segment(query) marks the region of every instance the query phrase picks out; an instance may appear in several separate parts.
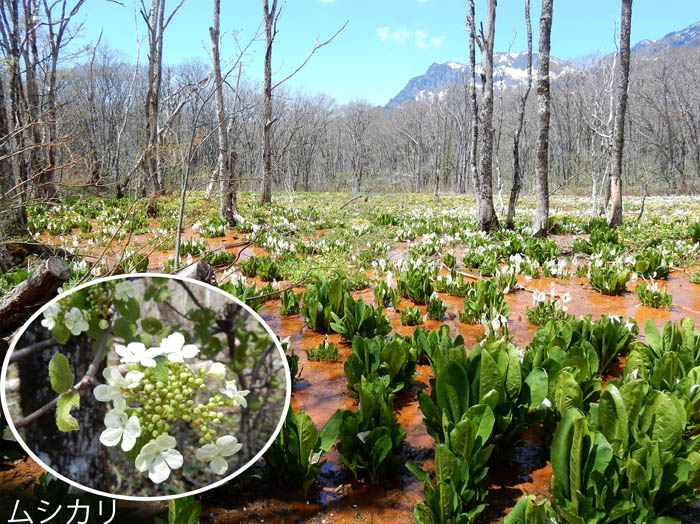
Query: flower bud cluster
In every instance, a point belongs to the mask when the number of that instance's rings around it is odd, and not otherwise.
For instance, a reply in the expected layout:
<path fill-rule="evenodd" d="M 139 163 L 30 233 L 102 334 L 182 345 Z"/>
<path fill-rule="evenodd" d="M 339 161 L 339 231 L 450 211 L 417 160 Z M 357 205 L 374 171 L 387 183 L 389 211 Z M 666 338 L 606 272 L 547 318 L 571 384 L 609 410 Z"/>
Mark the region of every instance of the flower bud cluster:
<path fill-rule="evenodd" d="M 108 384 L 97 385 L 94 396 L 101 401 L 112 401 L 114 407 L 105 417 L 106 430 L 100 440 L 104 445 L 115 446 L 121 441 L 124 451 L 132 449 L 137 438 L 148 437 L 149 441 L 141 447 L 135 465 L 139 471 L 148 471 L 150 479 L 157 483 L 168 478 L 160 455 L 171 470 L 181 466 L 182 455 L 174 448 L 177 443 L 169 433 L 176 422 L 181 420 L 200 431 L 199 444 L 204 445 L 198 459 L 210 463 L 211 470 L 221 475 L 228 466 L 223 458 L 238 452 L 242 445 L 232 436 L 226 435 L 217 438 L 217 426 L 223 422 L 224 414 L 218 409 L 224 406 L 247 408 L 247 390 L 238 390 L 234 381 L 225 381 L 225 387 L 212 395 L 204 402 L 196 402 L 196 392 L 207 390 L 206 375 L 218 380 L 226 380 L 226 367 L 219 363 L 193 371 L 184 361 L 194 357 L 200 350 L 193 345 L 186 345 L 183 334 L 175 333 L 161 340 L 161 347 L 146 349 L 143 344 L 134 342 L 126 346 L 116 345 L 115 350 L 130 371 L 123 377 L 117 368 L 106 368 L 103 374 Z"/>

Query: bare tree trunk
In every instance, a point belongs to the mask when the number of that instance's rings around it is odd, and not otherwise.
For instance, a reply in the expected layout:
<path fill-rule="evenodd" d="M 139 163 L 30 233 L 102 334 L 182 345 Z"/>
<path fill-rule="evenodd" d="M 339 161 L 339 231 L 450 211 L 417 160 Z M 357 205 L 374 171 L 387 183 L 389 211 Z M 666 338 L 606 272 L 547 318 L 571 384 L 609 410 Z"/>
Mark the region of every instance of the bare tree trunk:
<path fill-rule="evenodd" d="M 66 13 L 67 1 L 63 0 L 61 4 L 60 20 L 53 21 L 52 11 L 53 5 L 50 7 L 45 1 L 44 6 L 47 19 L 47 30 L 49 38 L 50 58 L 50 69 L 46 102 L 47 106 L 46 115 L 48 122 L 48 139 L 45 145 L 46 157 L 46 165 L 43 169 L 42 178 L 45 182 L 44 193 L 50 200 L 56 197 L 55 177 L 57 150 L 58 129 L 56 95 L 57 69 L 60 51 L 64 44 L 64 35 L 70 21 L 79 11 L 85 0 L 78 0 L 68 14 Z M 54 29 L 54 24 L 57 24 L 57 29 Z"/>
<path fill-rule="evenodd" d="M 165 0 L 152 0 L 150 11 L 148 15 L 142 8 L 141 14 L 147 25 L 149 45 L 147 77 L 148 84 L 144 107 L 145 113 L 145 127 L 147 139 L 146 151 L 143 160 L 148 183 L 152 192 L 146 210 L 148 216 L 155 216 L 157 212 L 157 199 L 162 190 L 159 170 L 158 153 L 158 123 L 161 83 L 162 79 L 162 48 L 163 44 Z"/>
<path fill-rule="evenodd" d="M 4 137 L 0 143 L 0 242 L 13 237 L 28 235 L 26 210 L 23 204 L 23 199 L 18 197 L 17 183 L 14 175 L 9 140 L 9 121 L 6 109 L 4 89 L 4 82 L 0 78 L 0 137 Z M 11 264 L 6 255 L 0 258 L 0 271 L 5 272 L 10 270 Z"/>
<path fill-rule="evenodd" d="M 527 85 L 525 90 L 520 99 L 520 103 L 518 123 L 513 139 L 513 183 L 509 198 L 509 203 L 506 224 L 506 228 L 511 229 L 514 227 L 515 210 L 518 197 L 522 187 L 522 177 L 521 173 L 519 145 L 523 127 L 526 104 L 532 85 L 532 33 L 530 13 L 530 0 L 525 0 L 525 15 L 527 38 L 528 51 L 527 64 Z"/>
<path fill-rule="evenodd" d="M 263 126 L 263 147 L 262 151 L 263 171 L 263 175 L 260 199 L 260 203 L 262 204 L 271 202 L 272 184 L 272 162 L 271 139 L 273 121 L 272 118 L 272 92 L 271 71 L 272 49 L 274 39 L 276 34 L 277 0 L 273 0 L 272 4 L 270 9 L 268 0 L 263 0 L 263 15 L 264 19 L 266 43 L 264 65 L 264 103 Z"/>
<path fill-rule="evenodd" d="M 223 81 L 221 72 L 219 44 L 220 34 L 220 0 L 214 0 L 213 13 L 213 25 L 209 29 L 212 46 L 212 59 L 214 79 L 214 85 L 218 130 L 218 179 L 224 182 L 224 190 L 221 195 L 220 208 L 221 216 L 230 226 L 234 226 L 236 222 L 234 215 L 238 213 L 234 177 L 235 166 L 230 165 L 234 156 L 230 154 L 223 93 Z"/>
<path fill-rule="evenodd" d="M 539 53 L 539 66 L 537 91 L 538 97 L 538 131 L 535 170 L 535 185 L 536 207 L 533 223 L 533 235 L 539 237 L 547 235 L 549 208 L 548 168 L 550 113 L 550 81 L 549 76 L 550 40 L 552 20 L 553 0 L 543 0 L 540 22 Z"/>
<path fill-rule="evenodd" d="M 611 203 L 608 212 L 608 223 L 610 227 L 616 227 L 622 223 L 622 161 L 624 145 L 624 132 L 626 108 L 627 104 L 630 61 L 630 41 L 632 6 L 632 0 L 622 0 L 620 43 L 620 66 L 617 87 L 615 121 L 613 136 L 613 148 L 610 178 Z"/>
<path fill-rule="evenodd" d="M 467 20 L 470 29 L 469 44 L 469 97 L 471 112 L 473 120 L 470 132 L 469 151 L 469 170 L 471 183 L 475 191 L 476 198 L 478 203 L 480 197 L 479 192 L 479 187 L 477 163 L 478 123 L 479 119 L 478 114 L 475 73 L 475 41 L 476 37 L 475 14 L 474 0 L 469 0 L 469 12 Z"/>
<path fill-rule="evenodd" d="M 493 125 L 493 55 L 496 9 L 497 0 L 487 0 L 487 7 L 486 28 L 480 43 L 482 55 L 483 76 L 483 96 L 481 112 L 480 157 L 479 187 L 478 218 L 477 228 L 481 231 L 491 231 L 499 228 L 498 220 L 494 209 L 492 179 L 494 130 Z"/>

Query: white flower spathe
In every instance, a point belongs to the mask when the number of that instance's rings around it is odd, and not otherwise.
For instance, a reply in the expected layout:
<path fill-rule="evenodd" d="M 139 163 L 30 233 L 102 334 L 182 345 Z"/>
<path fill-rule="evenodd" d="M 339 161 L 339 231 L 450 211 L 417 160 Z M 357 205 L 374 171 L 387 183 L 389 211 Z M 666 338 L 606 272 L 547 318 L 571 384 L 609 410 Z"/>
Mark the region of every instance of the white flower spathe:
<path fill-rule="evenodd" d="M 538 410 L 548 409 L 552 407 L 552 405 L 551 401 L 547 398 L 545 397 L 541 404 L 537 407 L 537 411 Z"/>
<path fill-rule="evenodd" d="M 312 449 L 309 455 L 309 464 L 313 465 L 319 463 L 320 460 L 322 456 L 323 452 L 321 451 L 314 453 Z"/>
<path fill-rule="evenodd" d="M 228 470 L 228 464 L 224 458 L 236 454 L 242 448 L 242 444 L 238 442 L 235 436 L 226 435 L 219 438 L 214 443 L 206 444 L 196 451 L 196 459 L 203 461 L 208 462 L 212 471 L 220 476 Z"/>
<path fill-rule="evenodd" d="M 115 299 L 121 301 L 128 301 L 130 297 L 134 296 L 134 291 L 133 287 L 131 283 L 127 281 L 122 281 L 124 282 L 119 282 L 115 285 L 114 296 Z"/>
<path fill-rule="evenodd" d="M 367 430 L 369 431 L 359 432 L 357 435 L 357 436 L 364 444 L 366 441 L 366 440 L 371 432 L 371 431 Z"/>
<path fill-rule="evenodd" d="M 139 385 L 144 373 L 137 371 L 129 371 L 126 376 L 122 376 L 118 369 L 108 367 L 103 370 L 103 375 L 107 383 L 96 386 L 93 392 L 96 399 L 101 402 L 116 401 L 123 398 L 122 389 L 132 389 Z"/>
<path fill-rule="evenodd" d="M 207 374 L 211 376 L 217 380 L 223 380 L 226 375 L 227 368 L 224 364 L 219 362 L 216 362 L 212 364 L 207 372 Z"/>
<path fill-rule="evenodd" d="M 53 330 L 56 324 L 56 320 L 59 315 L 61 311 L 61 307 L 59 303 L 54 303 L 45 310 L 43 314 L 44 317 L 40 324 L 48 330 Z"/>
<path fill-rule="evenodd" d="M 139 418 L 134 414 L 130 417 L 121 409 L 113 409 L 106 414 L 104 421 L 106 428 L 100 435 L 100 442 L 107 447 L 116 446 L 121 440 L 121 447 L 123 451 L 129 451 L 134 447 L 136 440 L 141 434 L 141 430 Z"/>
<path fill-rule="evenodd" d="M 143 343 L 137 342 L 132 342 L 125 346 L 115 343 L 115 352 L 121 357 L 120 361 L 123 363 L 138 363 L 145 367 L 156 367 L 156 362 L 153 358 L 162 354 L 162 350 L 158 347 L 147 349 Z"/>
<path fill-rule="evenodd" d="M 160 483 L 166 480 L 170 476 L 170 471 L 181 467 L 184 461 L 182 456 L 177 450 L 173 449 L 177 443 L 175 438 L 169 435 L 161 434 L 155 439 L 146 444 L 141 450 L 135 461 L 135 466 L 138 471 L 143 472 L 148 471 L 149 478 L 155 483 Z"/>
<path fill-rule="evenodd" d="M 230 398 L 234 400 L 234 406 L 239 406 L 247 407 L 247 402 L 244 397 L 250 392 L 247 390 L 238 390 L 236 386 L 235 379 L 231 381 L 226 381 L 226 387 L 219 390 L 221 394 L 225 395 Z"/>
<path fill-rule="evenodd" d="M 199 349 L 194 344 L 185 344 L 185 336 L 177 331 L 162 340 L 159 349 L 162 353 L 167 355 L 169 361 L 180 363 L 184 363 L 184 359 L 194 358 L 199 352 Z"/>
<path fill-rule="evenodd" d="M 83 332 L 87 331 L 89 328 L 88 320 L 89 316 L 87 312 L 83 311 L 76 307 L 72 307 L 64 316 L 65 327 L 70 331 L 72 335 L 76 336 Z"/>

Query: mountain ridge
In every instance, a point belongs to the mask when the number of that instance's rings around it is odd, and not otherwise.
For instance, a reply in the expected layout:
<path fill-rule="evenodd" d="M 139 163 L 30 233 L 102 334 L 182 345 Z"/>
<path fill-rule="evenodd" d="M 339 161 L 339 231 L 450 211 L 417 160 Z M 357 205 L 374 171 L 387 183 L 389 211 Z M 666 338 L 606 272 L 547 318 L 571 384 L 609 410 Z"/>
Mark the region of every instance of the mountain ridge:
<path fill-rule="evenodd" d="M 468 66 L 456 61 L 433 62 L 423 74 L 411 78 L 401 90 L 387 102 L 384 109 L 389 109 L 409 100 L 421 100 L 433 97 L 441 98 L 451 86 L 468 82 Z M 633 54 L 647 54 L 651 55 L 672 47 L 687 46 L 691 47 L 700 46 L 700 21 L 680 30 L 672 32 L 657 40 L 648 39 L 642 40 L 631 48 Z M 527 52 L 511 53 L 494 52 L 494 82 L 496 86 L 511 86 L 527 80 Z M 587 55 L 585 62 L 581 57 L 566 61 L 550 55 L 550 76 L 554 79 L 569 72 L 580 70 L 582 65 L 590 61 L 596 54 Z M 533 82 L 536 77 L 536 72 L 539 56 L 537 52 L 533 52 Z M 480 84 L 481 64 L 476 64 L 477 83 Z M 600 54 L 597 61 L 604 60 L 607 55 Z"/>

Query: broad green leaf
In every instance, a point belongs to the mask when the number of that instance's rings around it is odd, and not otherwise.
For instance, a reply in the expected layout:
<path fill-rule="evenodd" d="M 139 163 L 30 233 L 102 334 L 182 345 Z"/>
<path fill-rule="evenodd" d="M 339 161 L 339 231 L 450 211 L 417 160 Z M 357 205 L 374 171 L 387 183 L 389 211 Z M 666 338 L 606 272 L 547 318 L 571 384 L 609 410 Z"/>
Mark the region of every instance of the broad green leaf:
<path fill-rule="evenodd" d="M 653 415 L 653 423 L 651 429 L 651 438 L 658 441 L 660 446 L 661 452 L 672 451 L 678 448 L 681 444 L 683 431 L 684 427 L 682 422 L 672 400 L 668 395 L 659 392 L 655 399 L 651 408 Z"/>
<path fill-rule="evenodd" d="M 129 321 L 124 318 L 118 318 L 114 323 L 113 327 L 113 331 L 114 335 L 122 338 L 127 343 L 133 341 L 136 331 L 137 325 L 133 322 Z"/>
<path fill-rule="evenodd" d="M 649 346 L 653 349 L 658 358 L 662 353 L 662 341 L 661 336 L 658 331 L 655 324 L 651 318 L 648 318 L 645 324 L 645 337 Z"/>
<path fill-rule="evenodd" d="M 52 334 L 57 341 L 61 344 L 65 344 L 70 337 L 70 331 L 61 323 L 57 323 L 51 331 Z"/>
<path fill-rule="evenodd" d="M 436 379 L 436 391 L 437 403 L 440 410 L 448 410 L 451 420 L 455 423 L 461 419 L 462 415 L 467 410 L 469 403 L 468 375 L 462 366 L 455 362 L 449 362 L 441 368 Z"/>
<path fill-rule="evenodd" d="M 117 310 L 125 320 L 129 321 L 133 323 L 138 322 L 140 315 L 140 305 L 138 301 L 135 297 L 131 297 L 126 301 L 121 301 L 115 300 L 114 304 Z"/>
<path fill-rule="evenodd" d="M 477 424 L 476 436 L 478 440 L 479 445 L 483 447 L 489 440 L 491 436 L 495 422 L 495 417 L 491 408 L 485 405 L 476 405 L 469 408 L 467 412 L 467 418 L 473 421 Z"/>
<path fill-rule="evenodd" d="M 201 513 L 201 503 L 191 496 L 170 500 L 168 504 L 168 520 L 169 524 L 196 524 Z"/>
<path fill-rule="evenodd" d="M 520 360 L 517 349 L 514 345 L 509 344 L 507 348 L 508 361 L 508 365 L 506 373 L 506 377 L 505 386 L 509 399 L 514 400 L 518 398 L 522 385 L 521 367 Z"/>
<path fill-rule="evenodd" d="M 295 417 L 299 438 L 299 454 L 300 459 L 304 465 L 308 464 L 309 459 L 315 449 L 318 438 L 318 431 L 313 421 L 307 413 L 303 411 L 295 412 Z"/>
<path fill-rule="evenodd" d="M 198 520 L 202 510 L 201 503 L 198 501 L 194 501 L 179 511 L 176 518 L 172 524 L 197 524 L 199 520 Z"/>
<path fill-rule="evenodd" d="M 607 384 L 599 402 L 598 417 L 600 430 L 609 442 L 615 447 L 616 451 L 619 456 L 624 456 L 628 447 L 628 438 L 629 424 L 627 411 L 620 391 L 612 384 Z"/>
<path fill-rule="evenodd" d="M 497 363 L 487 350 L 482 348 L 481 357 L 480 382 L 479 387 L 479 398 L 480 402 L 483 402 L 485 396 L 492 390 L 498 391 L 499 395 L 504 391 L 504 377 L 500 371 Z"/>
<path fill-rule="evenodd" d="M 413 462 L 407 461 L 405 465 L 406 467 L 418 480 L 428 484 L 430 483 L 430 478 L 429 474 Z"/>
<path fill-rule="evenodd" d="M 589 433 L 587 421 L 582 417 L 575 420 L 573 424 L 573 434 L 571 442 L 569 461 L 569 484 L 571 494 L 575 494 L 582 489 L 585 460 L 588 452 L 587 443 Z M 574 506 L 578 505 L 577 499 L 573 497 Z"/>
<path fill-rule="evenodd" d="M 70 368 L 70 364 L 68 358 L 60 352 L 56 352 L 52 357 L 49 363 L 49 372 L 52 389 L 57 393 L 61 394 L 66 392 L 73 386 L 74 378 Z"/>
<path fill-rule="evenodd" d="M 342 410 L 337 410 L 326 423 L 319 434 L 320 443 L 320 447 L 323 452 L 329 451 L 338 438 L 342 421 Z"/>
<path fill-rule="evenodd" d="M 63 432 L 67 432 L 81 429 L 80 428 L 78 422 L 70 413 L 71 407 L 80 408 L 80 395 L 76 390 L 68 393 L 64 393 L 60 395 L 57 401 L 56 414 L 56 420 L 58 429 Z"/>
<path fill-rule="evenodd" d="M 554 391 L 554 407 L 560 416 L 570 408 L 574 408 L 583 409 L 583 393 L 573 374 L 566 370 L 562 370 L 557 376 Z"/>
<path fill-rule="evenodd" d="M 162 330 L 163 326 L 161 322 L 157 319 L 153 317 L 147 317 L 141 320 L 141 326 L 144 331 L 150 335 L 154 335 L 158 333 Z"/>
<path fill-rule="evenodd" d="M 548 392 L 548 381 L 549 381 L 547 373 L 542 369 L 535 369 L 525 378 L 525 383 L 529 389 L 529 409 L 536 409 L 543 401 L 546 397 Z"/>
<path fill-rule="evenodd" d="M 438 502 L 439 513 L 441 520 L 453 513 L 453 507 L 454 495 L 451 489 L 445 489 L 453 475 L 457 461 L 454 455 L 445 444 L 437 444 L 435 452 L 435 462 L 436 488 L 440 490 Z"/>
<path fill-rule="evenodd" d="M 571 450 L 574 433 L 574 423 L 584 416 L 576 409 L 568 409 L 564 414 L 555 431 L 550 450 L 550 456 L 554 476 L 553 485 L 559 484 L 564 495 L 569 497 L 571 492 L 570 488 L 569 475 Z"/>

